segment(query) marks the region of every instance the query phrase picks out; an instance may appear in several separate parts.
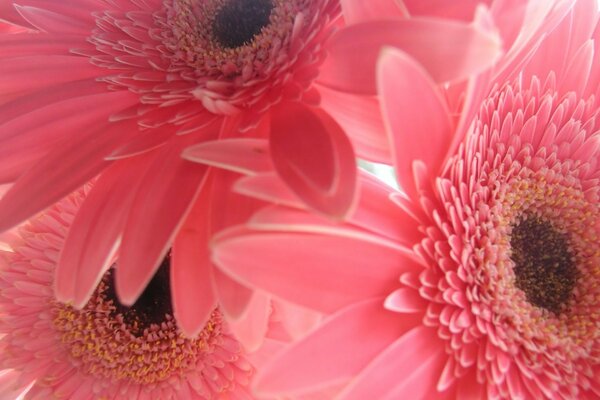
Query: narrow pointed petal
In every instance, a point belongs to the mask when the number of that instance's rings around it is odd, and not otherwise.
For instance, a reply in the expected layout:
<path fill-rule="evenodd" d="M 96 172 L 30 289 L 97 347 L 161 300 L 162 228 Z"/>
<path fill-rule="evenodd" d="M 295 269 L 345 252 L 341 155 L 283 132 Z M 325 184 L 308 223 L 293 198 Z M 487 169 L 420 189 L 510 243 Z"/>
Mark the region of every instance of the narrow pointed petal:
<path fill-rule="evenodd" d="M 58 300 L 64 302 L 72 302 L 75 307 L 82 308 L 87 302 L 94 291 L 105 271 L 109 268 L 117 249 L 127 214 L 130 208 L 138 178 L 145 170 L 148 157 L 140 157 L 117 162 L 107 169 L 95 183 L 75 217 L 68 234 L 56 268 L 55 291 Z"/>
<path fill-rule="evenodd" d="M 199 193 L 208 167 L 183 160 L 180 156 L 181 151 L 196 140 L 191 134 L 169 144 L 169 148 L 162 148 L 160 158 L 153 163 L 143 177 L 134 199 L 131 211 L 128 217 L 120 252 L 119 263 L 116 269 L 116 288 L 119 298 L 123 304 L 133 304 L 152 277 L 169 248 L 178 228 L 184 221 Z"/>
<path fill-rule="evenodd" d="M 287 102 L 280 105 L 272 117 L 270 149 L 276 171 L 295 193 L 308 205 L 318 211 L 336 218 L 342 218 L 350 209 L 355 199 L 356 179 L 356 163 L 352 145 L 341 128 L 329 115 L 318 109 L 312 109 L 299 103 Z"/>
<path fill-rule="evenodd" d="M 256 391 L 261 394 L 276 395 L 282 393 L 297 392 L 322 387 L 335 382 L 348 380 L 357 374 L 374 358 L 407 330 L 420 322 L 417 318 L 402 320 L 395 314 L 382 309 L 382 298 L 366 300 L 352 305 L 327 318 L 315 331 L 289 347 L 262 370 L 256 378 Z M 334 353 L 337 357 L 330 357 Z"/>
<path fill-rule="evenodd" d="M 466 24 L 453 21 L 422 18 L 412 18 L 401 20 L 382 20 L 358 24 L 342 29 L 328 42 L 328 56 L 323 66 L 318 82 L 326 86 L 346 92 L 360 94 L 376 94 L 375 72 L 377 59 L 381 50 L 385 46 L 397 47 L 421 63 L 436 83 L 459 81 L 492 66 L 501 54 L 501 44 L 498 37 L 472 24 Z"/>
<path fill-rule="evenodd" d="M 46 208 L 90 180 L 109 164 L 103 157 L 117 146 L 123 135 L 127 133 L 135 133 L 135 123 L 129 122 L 122 124 L 104 124 L 95 130 L 83 133 L 53 150 L 20 177 L 11 189 L 0 201 L 0 230 L 4 230 L 16 225 Z"/>
<path fill-rule="evenodd" d="M 380 19 L 399 18 L 406 17 L 405 11 L 400 6 L 398 1 L 394 0 L 381 0 L 375 1 L 353 0 L 341 0 L 340 2 L 344 19 L 347 25 L 373 20 Z"/>
<path fill-rule="evenodd" d="M 446 104 L 434 84 L 424 70 L 412 59 L 402 52 L 391 48 L 387 48 L 383 51 L 378 63 L 377 74 L 378 88 L 382 101 L 383 112 L 389 131 L 399 184 L 410 194 L 415 195 L 412 166 L 414 160 L 421 160 L 428 166 L 428 170 L 435 174 L 440 167 L 452 138 L 452 125 Z"/>
<path fill-rule="evenodd" d="M 209 228 L 208 220 L 210 211 L 209 204 L 211 198 L 207 195 L 208 185 L 204 185 L 199 196 L 176 237 L 173 244 L 172 257 L 173 266 L 170 270 L 173 308 L 179 328 L 189 337 L 195 337 L 204 327 L 217 304 L 216 296 L 210 279 L 213 267 L 210 259 L 208 246 Z"/>
<path fill-rule="evenodd" d="M 182 157 L 187 160 L 208 165 L 226 169 L 243 174 L 253 175 L 262 172 L 266 172 L 273 169 L 273 165 L 269 153 L 268 141 L 263 139 L 247 139 L 225 139 L 201 143 L 190 147 L 184 150 Z"/>
<path fill-rule="evenodd" d="M 409 393 L 416 398 L 425 398 L 424 394 L 430 393 L 430 389 L 435 387 L 447 358 L 443 343 L 437 337 L 437 332 L 433 329 L 422 326 L 418 326 L 407 332 L 388 348 L 383 351 L 355 380 L 339 397 L 344 400 L 362 400 L 368 398 L 397 398 L 403 393 Z M 417 359 L 419 364 L 414 364 Z"/>
<path fill-rule="evenodd" d="M 315 310 L 325 312 L 332 312 L 354 302 L 370 297 L 381 296 L 392 291 L 397 284 L 388 276 L 398 276 L 404 268 L 414 269 L 413 263 L 405 264 L 401 261 L 405 258 L 403 250 L 373 236 L 349 229 L 339 229 L 331 235 L 316 235 L 308 232 L 310 227 L 299 225 L 299 232 L 254 232 L 237 228 L 218 236 L 213 246 L 213 260 L 221 269 L 249 287 L 263 289 L 279 297 Z M 286 230 L 291 228 L 286 224 Z"/>

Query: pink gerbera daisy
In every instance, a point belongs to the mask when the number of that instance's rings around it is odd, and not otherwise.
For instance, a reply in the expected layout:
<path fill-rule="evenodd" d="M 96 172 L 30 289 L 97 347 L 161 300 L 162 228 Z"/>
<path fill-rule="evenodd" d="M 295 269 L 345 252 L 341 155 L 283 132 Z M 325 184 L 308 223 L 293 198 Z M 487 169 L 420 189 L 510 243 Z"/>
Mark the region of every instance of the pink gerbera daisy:
<path fill-rule="evenodd" d="M 387 49 L 381 55 L 377 71 L 377 82 L 394 151 L 397 180 L 407 193 L 397 193 L 365 174 L 360 180 L 360 202 L 346 223 L 335 224 L 301 210 L 274 175 L 244 178 L 237 189 L 280 202 L 256 213 L 247 225 L 223 232 L 214 243 L 214 260 L 239 281 L 320 311 L 333 313 L 320 327 L 285 351 L 257 377 L 257 392 L 279 395 L 342 382 L 347 384 L 339 398 L 508 399 L 573 398 L 592 399 L 600 397 L 600 175 L 599 34 L 597 1 L 584 1 L 528 4 L 517 40 L 497 68 L 472 79 L 464 101 L 463 113 L 476 108 L 464 137 L 454 126 L 466 115 L 453 119 L 442 91 L 419 64 L 399 50 Z M 284 372 L 294 367 L 294 375 Z"/>
<path fill-rule="evenodd" d="M 172 250 L 175 314 L 183 330 L 191 336 L 200 332 L 218 302 L 228 317 L 239 318 L 250 308 L 251 299 L 264 304 L 252 292 L 213 268 L 207 258 L 206 238 L 215 230 L 244 217 L 248 205 L 228 199 L 229 180 L 179 156 L 185 148 L 211 140 L 244 137 L 208 148 L 189 148 L 185 157 L 195 160 L 242 157 L 241 150 L 272 154 L 260 167 L 275 168 L 292 190 L 311 207 L 339 218 L 351 208 L 355 192 L 355 152 L 339 124 L 347 128 L 359 155 L 376 160 L 390 159 L 376 99 L 371 94 L 354 95 L 337 86 L 335 58 L 348 54 L 354 34 L 334 41 L 338 51 L 325 46 L 337 26 L 362 22 L 385 12 L 397 19 L 407 17 L 404 7 L 392 0 L 373 0 L 368 8 L 358 0 L 208 0 L 85 0 L 56 2 L 51 0 L 0 0 L 0 19 L 27 28 L 25 33 L 0 34 L 0 182 L 15 182 L 0 204 L 0 230 L 14 226 L 99 175 L 71 230 L 57 269 L 56 294 L 60 300 L 83 308 L 118 251 L 120 263 L 115 273 L 118 297 L 126 304 L 134 304 L 168 252 Z M 467 46 L 457 46 L 449 65 L 456 74 L 489 65 L 500 51 L 497 36 L 466 23 L 429 20 L 404 25 L 407 51 L 423 54 L 423 49 L 452 49 L 457 34 L 470 38 Z M 431 34 L 419 39 L 424 27 Z M 471 57 L 472 52 L 490 57 Z"/>
<path fill-rule="evenodd" d="M 81 191 L 70 196 L 15 231 L 8 243 L 10 250 L 0 253 L 0 371 L 0 393 L 0 399 L 14 399 L 19 391 L 34 382 L 25 399 L 61 398 L 74 400 L 93 399 L 251 399 L 248 386 L 255 369 L 239 343 L 231 334 L 218 308 L 213 310 L 207 322 L 195 339 L 184 337 L 175 324 L 171 307 L 169 280 L 170 257 L 166 258 L 144 292 L 132 307 L 123 306 L 116 296 L 112 268 L 103 278 L 87 305 L 79 310 L 55 300 L 52 291 L 53 273 L 70 224 L 84 196 Z"/>

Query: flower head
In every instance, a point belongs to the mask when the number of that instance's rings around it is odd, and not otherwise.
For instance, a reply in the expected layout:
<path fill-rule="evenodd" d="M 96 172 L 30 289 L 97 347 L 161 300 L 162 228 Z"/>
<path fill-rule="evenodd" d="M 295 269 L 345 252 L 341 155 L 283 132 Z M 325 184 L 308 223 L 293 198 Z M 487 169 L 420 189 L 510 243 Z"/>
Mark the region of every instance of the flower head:
<path fill-rule="evenodd" d="M 241 137 L 255 152 L 265 152 L 267 137 L 276 149 L 273 159 L 301 197 L 324 212 L 342 216 L 350 208 L 355 192 L 354 149 L 334 119 L 318 107 L 318 94 L 313 84 L 325 56 L 323 45 L 341 19 L 338 1 L 275 0 L 255 1 L 224 0 L 102 1 L 39 2 L 2 2 L 0 19 L 19 27 L 0 34 L 0 112 L 2 119 L 0 126 L 0 181 L 15 183 L 0 202 L 0 230 L 7 229 L 34 215 L 92 179 L 98 178 L 73 225 L 57 268 L 56 293 L 60 300 L 83 308 L 119 252 L 120 267 L 115 273 L 117 294 L 123 303 L 134 304 L 168 252 L 172 251 L 176 318 L 188 336 L 198 334 L 218 302 L 227 317 L 238 318 L 250 308 L 252 293 L 214 269 L 207 257 L 206 238 L 215 230 L 244 216 L 248 205 L 240 200 L 223 212 L 230 200 L 227 189 L 230 179 L 206 167 L 181 159 L 181 153 L 187 148 L 210 140 Z M 191 310 L 183 305 L 195 303 L 201 310 Z"/>
<path fill-rule="evenodd" d="M 52 290 L 53 273 L 71 221 L 83 198 L 81 191 L 59 203 L 15 232 L 9 243 L 12 249 L 2 252 L 2 266 L 0 270 L 0 325 L 2 354 L 0 368 L 13 370 L 3 373 L 3 380 L 10 378 L 16 389 L 34 382 L 28 393 L 29 398 L 130 399 L 233 398 L 249 396 L 248 382 L 255 371 L 242 347 L 229 331 L 220 311 L 216 308 L 197 337 L 193 339 L 185 337 L 175 323 L 171 306 L 169 279 L 170 257 L 166 258 L 145 291 L 133 306 L 127 307 L 120 303 L 115 293 L 113 268 L 107 273 L 85 307 L 80 309 L 55 301 Z"/>
<path fill-rule="evenodd" d="M 348 383 L 339 398 L 347 399 L 412 397 L 417 398 L 597 398 L 600 394 L 600 336 L 598 332 L 600 250 L 598 246 L 600 202 L 598 129 L 597 34 L 598 9 L 595 1 L 545 3 L 529 2 L 520 34 L 496 68 L 470 79 L 458 118 L 452 118 L 452 96 L 443 96 L 450 86 L 437 86 L 421 65 L 401 51 L 385 49 L 378 63 L 378 87 L 393 146 L 398 182 L 406 193 L 396 193 L 365 174 L 361 179 L 358 209 L 342 224 L 333 224 L 293 207 L 280 184 L 272 178 L 270 187 L 254 178 L 245 178 L 237 186 L 247 193 L 275 197 L 289 206 L 272 206 L 257 213 L 246 226 L 224 232 L 215 242 L 214 259 L 236 279 L 309 307 L 333 313 L 318 329 L 285 351 L 257 380 L 257 390 L 272 394 L 292 393 L 340 382 Z M 298 366 L 294 378 L 279 372 L 292 365 Z M 283 272 L 275 266 L 284 259 L 293 260 Z M 243 251 L 257 254 L 249 261 L 236 255 Z M 568 47 L 558 45 L 568 36 Z M 278 185 L 279 192 L 264 190 Z M 268 245 L 273 253 L 260 252 Z"/>

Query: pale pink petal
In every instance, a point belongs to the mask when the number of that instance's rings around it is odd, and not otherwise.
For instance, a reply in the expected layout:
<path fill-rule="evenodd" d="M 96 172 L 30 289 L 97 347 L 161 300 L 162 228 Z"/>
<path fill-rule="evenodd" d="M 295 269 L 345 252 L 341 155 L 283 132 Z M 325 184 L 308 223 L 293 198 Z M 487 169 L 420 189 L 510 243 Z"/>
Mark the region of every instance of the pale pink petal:
<path fill-rule="evenodd" d="M 400 6 L 398 1 L 394 0 L 372 0 L 368 1 L 360 0 L 341 0 L 340 2 L 344 19 L 347 25 L 378 19 L 401 18 L 406 16 L 404 10 Z"/>
<path fill-rule="evenodd" d="M 303 232 L 311 229 L 299 224 L 297 233 L 287 232 L 255 232 L 236 229 L 217 237 L 213 251 L 213 259 L 218 266 L 237 280 L 251 287 L 259 288 L 289 301 L 323 312 L 332 312 L 353 302 L 363 299 L 389 293 L 396 284 L 389 276 L 398 276 L 404 268 L 415 269 L 412 263 L 403 264 L 403 250 L 375 237 L 354 230 L 338 228 L 329 235 L 318 235 Z M 315 232 L 321 231 L 321 227 L 315 227 Z M 290 226 L 285 225 L 285 229 L 289 230 Z"/>
<path fill-rule="evenodd" d="M 287 333 L 294 339 L 296 340 L 306 335 L 310 331 L 314 329 L 322 320 L 322 314 L 288 302 L 276 299 L 272 299 L 273 306 L 278 312 L 278 316 Z"/>
<path fill-rule="evenodd" d="M 264 173 L 259 175 L 246 177 L 238 180 L 233 189 L 238 193 L 253 197 L 264 201 L 291 206 L 291 207 L 304 208 L 303 204 L 294 194 L 282 181 L 275 173 Z"/>
<path fill-rule="evenodd" d="M 61 146 L 54 149 L 20 177 L 11 189 L 0 201 L 0 231 L 14 226 L 47 207 L 73 191 L 98 174 L 108 164 L 104 159 L 104 155 L 109 153 L 114 148 L 124 135 L 135 133 L 135 123 L 129 121 L 123 124 L 102 124 L 94 130 L 87 132 L 83 132 Z"/>
<path fill-rule="evenodd" d="M 210 259 L 208 246 L 209 228 L 208 221 L 210 214 L 210 186 L 205 184 L 198 198 L 174 240 L 172 254 L 172 260 L 173 266 L 170 270 L 171 278 L 172 298 L 174 313 L 180 328 L 187 336 L 194 337 L 203 329 L 217 303 L 211 279 L 213 267 Z"/>
<path fill-rule="evenodd" d="M 160 157 L 152 163 L 143 177 L 136 193 L 123 235 L 118 266 L 116 270 L 116 289 L 122 304 L 133 304 L 152 277 L 169 248 L 177 230 L 190 210 L 199 193 L 206 174 L 207 167 L 189 162 L 180 158 L 180 152 L 194 141 L 193 135 L 181 136 L 181 141 L 174 141 L 162 149 Z M 168 204 L 168 208 L 163 207 Z"/>
<path fill-rule="evenodd" d="M 16 3 L 15 7 L 20 15 L 30 24 L 34 27 L 43 32 L 54 32 L 80 34 L 85 35 L 89 30 L 89 24 L 79 19 L 67 16 L 65 14 L 34 7 L 26 6 L 21 6 Z"/>
<path fill-rule="evenodd" d="M 351 93 L 374 94 L 376 89 L 375 72 L 377 59 L 383 46 L 390 46 L 399 48 L 421 63 L 436 82 L 458 81 L 492 66 L 501 54 L 501 45 L 498 37 L 472 24 L 465 24 L 452 21 L 421 18 L 412 18 L 398 21 L 387 20 L 364 23 L 347 27 L 332 37 L 328 44 L 329 55 L 324 64 L 318 82 L 326 86 Z"/>
<path fill-rule="evenodd" d="M 224 314 L 228 317 L 228 320 L 235 320 L 243 316 L 252 298 L 254 291 L 234 280 L 222 272 L 217 268 L 213 269 L 214 289 L 217 294 L 220 305 Z"/>
<path fill-rule="evenodd" d="M 378 179 L 364 172 L 360 174 L 359 185 L 359 199 L 355 211 L 347 218 L 350 222 L 363 228 L 396 240 L 405 245 L 411 246 L 420 239 L 417 220 L 397 206 L 389 197 L 395 191 L 383 183 Z"/>
<path fill-rule="evenodd" d="M 352 146 L 342 129 L 331 117 L 319 109 L 313 109 L 300 103 L 286 102 L 278 106 L 277 110 L 273 113 L 271 123 L 270 149 L 276 171 L 297 195 L 311 207 L 318 211 L 341 219 L 350 209 L 355 199 L 356 179 L 356 162 Z"/>
<path fill-rule="evenodd" d="M 308 391 L 342 380 L 348 380 L 357 374 L 375 357 L 406 331 L 419 323 L 419 318 L 399 319 L 396 314 L 387 311 L 382 308 L 382 298 L 363 301 L 343 309 L 326 320 L 313 332 L 303 339 L 289 347 L 262 370 L 257 377 L 255 387 L 258 393 L 275 395 L 281 393 L 290 393 Z"/>
<path fill-rule="evenodd" d="M 396 169 L 397 177 L 401 187 L 414 196 L 415 190 L 412 175 L 413 160 L 421 160 L 428 166 L 428 170 L 435 174 L 438 172 L 452 138 L 453 129 L 446 104 L 434 84 L 420 65 L 402 52 L 391 48 L 386 48 L 379 59 L 377 72 L 378 88 L 382 101 L 383 112 L 389 131 Z"/>
<path fill-rule="evenodd" d="M 234 321 L 230 321 L 229 325 L 236 338 L 242 343 L 248 352 L 253 352 L 260 348 L 268 329 L 268 324 L 271 311 L 270 304 L 271 296 L 261 293 L 254 293 L 246 308 L 242 316 Z"/>
<path fill-rule="evenodd" d="M 437 337 L 437 333 L 435 329 L 419 326 L 402 335 L 397 341 L 381 352 L 375 360 L 357 376 L 354 382 L 340 395 L 340 399 L 347 400 L 362 400 L 367 398 L 388 399 L 396 398 L 407 392 L 416 399 L 421 399 L 434 388 L 447 358 L 443 343 Z"/>
<path fill-rule="evenodd" d="M 318 85 L 321 98 L 321 107 L 327 111 L 342 127 L 353 143 L 359 157 L 372 161 L 391 163 L 391 158 L 388 139 L 385 133 L 379 102 L 375 96 L 362 96 L 349 94 Z"/>
<path fill-rule="evenodd" d="M 422 312 L 427 308 L 428 302 L 415 290 L 411 288 L 401 288 L 396 290 L 386 297 L 384 305 L 385 308 L 391 311 L 402 313 Z"/>
<path fill-rule="evenodd" d="M 590 39 L 581 46 L 571 60 L 570 64 L 568 65 L 564 75 L 559 83 L 559 89 L 564 93 L 571 91 L 578 93 L 583 93 L 587 86 L 593 62 L 594 54 L 594 43 L 592 39 Z"/>
<path fill-rule="evenodd" d="M 242 139 L 226 139 L 204 142 L 190 147 L 184 150 L 182 157 L 187 160 L 226 169 L 244 174 L 248 174 L 252 175 L 257 173 L 271 171 L 273 167 L 269 153 L 269 145 L 267 140 L 263 139 Z"/>
<path fill-rule="evenodd" d="M 138 157 L 115 163 L 105 171 L 95 183 L 75 217 L 68 234 L 56 269 L 55 292 L 58 300 L 64 302 L 72 302 L 75 307 L 80 308 L 86 304 L 106 270 L 109 268 L 117 249 L 126 218 L 129 211 L 139 176 L 146 170 L 149 159 L 145 157 Z"/>

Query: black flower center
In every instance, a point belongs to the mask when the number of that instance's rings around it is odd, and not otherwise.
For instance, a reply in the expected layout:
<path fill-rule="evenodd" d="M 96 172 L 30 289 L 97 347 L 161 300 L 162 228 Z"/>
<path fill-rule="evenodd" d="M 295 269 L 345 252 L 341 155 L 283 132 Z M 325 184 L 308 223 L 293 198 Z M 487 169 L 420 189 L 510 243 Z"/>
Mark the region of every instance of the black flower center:
<path fill-rule="evenodd" d="M 112 313 L 114 317 L 122 315 L 124 323 L 130 327 L 130 331 L 136 335 L 142 335 L 144 330 L 154 324 L 159 325 L 166 320 L 167 316 L 173 314 L 171 299 L 170 282 L 169 274 L 170 272 L 170 261 L 171 259 L 170 254 L 165 257 L 156 273 L 134 305 L 130 307 L 125 306 L 120 303 L 116 295 L 114 280 L 114 275 L 112 268 L 104 278 L 106 286 L 102 294 L 106 301 L 112 301 L 114 308 Z"/>
<path fill-rule="evenodd" d="M 212 30 L 214 38 L 220 45 L 226 48 L 234 48 L 239 47 L 252 41 L 255 36 L 269 23 L 271 12 L 274 7 L 272 0 L 229 0 L 218 10 L 213 23 Z"/>
<path fill-rule="evenodd" d="M 535 306 L 543 308 L 557 314 L 561 312 L 563 308 L 569 300 L 577 279 L 578 272 L 574 258 L 570 251 L 567 236 L 559 232 L 548 222 L 533 216 L 525 216 L 513 226 L 510 241 L 512 251 L 511 258 L 514 263 L 514 270 L 516 278 L 516 286 L 525 293 L 528 301 Z"/>

